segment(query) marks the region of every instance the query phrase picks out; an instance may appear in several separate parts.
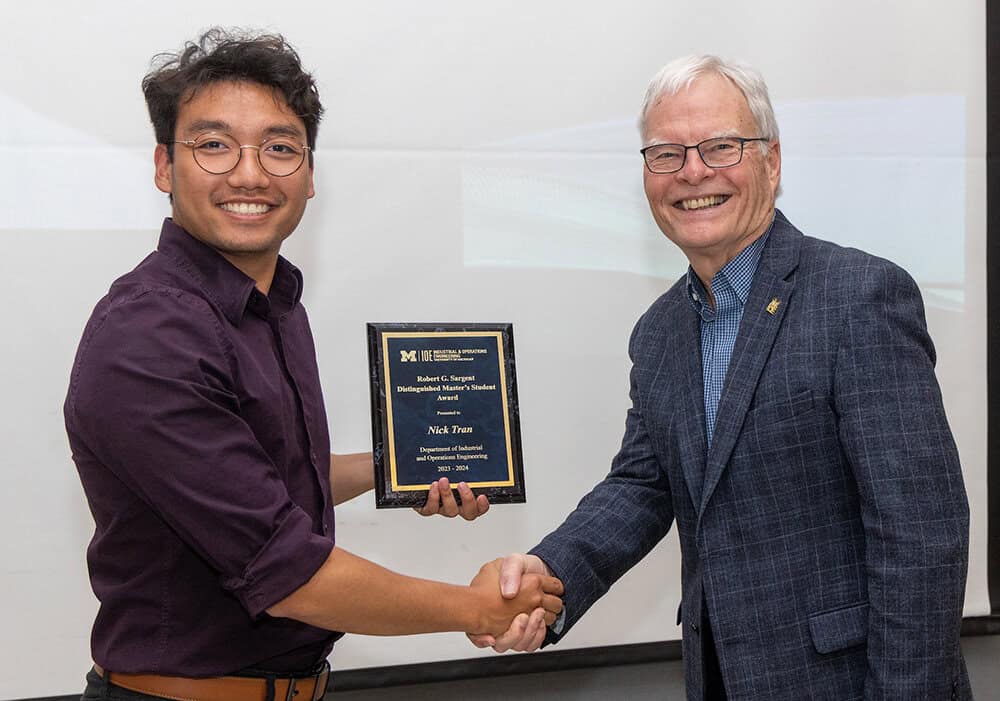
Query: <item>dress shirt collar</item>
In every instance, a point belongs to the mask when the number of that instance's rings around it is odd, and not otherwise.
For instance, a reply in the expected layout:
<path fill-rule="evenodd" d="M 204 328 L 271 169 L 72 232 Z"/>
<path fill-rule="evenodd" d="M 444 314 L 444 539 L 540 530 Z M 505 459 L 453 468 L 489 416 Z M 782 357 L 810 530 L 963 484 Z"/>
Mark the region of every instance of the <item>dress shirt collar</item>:
<path fill-rule="evenodd" d="M 731 287 L 738 298 L 740 305 L 745 305 L 762 252 L 772 229 L 774 220 L 773 219 L 764 234 L 749 245 L 717 272 L 712 281 L 713 290 L 725 286 Z M 691 266 L 688 267 L 686 279 L 688 298 L 695 310 L 702 319 L 709 320 L 714 319 L 715 311 L 708 303 L 708 295 L 703 284 Z"/>
<path fill-rule="evenodd" d="M 262 294 L 255 286 L 255 281 L 233 265 L 214 249 L 197 239 L 175 223 L 171 218 L 166 218 L 161 229 L 158 250 L 182 267 L 220 308 L 232 324 L 239 326 L 246 310 L 264 318 L 272 314 L 281 315 L 291 310 L 301 299 L 303 283 L 301 272 L 284 258 L 279 256 L 269 295 Z"/>

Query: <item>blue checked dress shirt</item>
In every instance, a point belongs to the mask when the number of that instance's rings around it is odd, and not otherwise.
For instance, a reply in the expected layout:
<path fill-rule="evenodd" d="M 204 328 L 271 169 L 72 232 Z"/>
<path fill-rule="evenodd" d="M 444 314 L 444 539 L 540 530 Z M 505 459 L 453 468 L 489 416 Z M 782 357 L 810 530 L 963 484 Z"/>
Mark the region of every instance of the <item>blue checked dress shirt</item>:
<path fill-rule="evenodd" d="M 711 445 L 717 411 L 727 371 L 746 302 L 761 253 L 770 232 L 770 226 L 765 233 L 728 263 L 712 278 L 711 287 L 715 300 L 714 309 L 709 303 L 709 298 L 701 281 L 689 266 L 687 274 L 687 288 L 690 300 L 700 318 L 700 325 L 707 446 Z"/>

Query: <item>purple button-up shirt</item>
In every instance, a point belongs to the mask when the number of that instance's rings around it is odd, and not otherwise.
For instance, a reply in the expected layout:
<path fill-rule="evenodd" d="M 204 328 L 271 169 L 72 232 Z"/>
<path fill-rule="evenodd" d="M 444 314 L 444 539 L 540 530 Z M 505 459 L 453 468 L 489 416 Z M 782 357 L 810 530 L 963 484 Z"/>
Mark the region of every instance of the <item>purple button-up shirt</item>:
<path fill-rule="evenodd" d="M 312 335 L 301 300 L 302 276 L 294 266 L 280 258 L 269 296 L 259 292 L 250 278 L 168 219 L 164 222 L 158 249 L 116 283 L 94 309 L 79 346 L 64 410 L 71 449 L 97 527 L 87 553 L 91 582 L 101 605 L 91 634 L 94 660 L 111 671 L 206 676 L 230 674 L 250 667 L 278 672 L 304 670 L 326 657 L 338 635 L 291 620 L 271 618 L 264 611 L 306 583 L 333 549 L 334 518 L 329 481 L 329 437 Z"/>

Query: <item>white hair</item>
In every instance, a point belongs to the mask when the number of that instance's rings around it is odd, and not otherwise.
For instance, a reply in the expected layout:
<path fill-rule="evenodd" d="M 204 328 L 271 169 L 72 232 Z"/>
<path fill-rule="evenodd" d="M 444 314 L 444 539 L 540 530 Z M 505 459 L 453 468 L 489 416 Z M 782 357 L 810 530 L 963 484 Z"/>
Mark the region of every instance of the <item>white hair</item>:
<path fill-rule="evenodd" d="M 689 86 L 698 78 L 706 74 L 717 74 L 731 81 L 741 92 L 746 99 L 760 137 L 773 141 L 778 141 L 779 132 L 766 85 L 761 74 L 755 69 L 747 64 L 739 62 L 728 62 L 714 55 L 690 55 L 673 60 L 662 68 L 652 79 L 647 89 L 640 113 L 639 128 L 641 136 L 645 140 L 648 112 L 662 97 L 675 95 Z"/>

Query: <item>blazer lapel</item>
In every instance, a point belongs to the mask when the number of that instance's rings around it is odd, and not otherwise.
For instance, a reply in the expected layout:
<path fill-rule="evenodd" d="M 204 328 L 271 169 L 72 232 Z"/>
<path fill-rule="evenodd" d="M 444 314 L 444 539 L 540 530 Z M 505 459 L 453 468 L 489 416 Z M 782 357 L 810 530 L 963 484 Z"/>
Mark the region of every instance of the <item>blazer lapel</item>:
<path fill-rule="evenodd" d="M 677 423 L 678 432 L 677 443 L 681 466 L 694 509 L 701 503 L 705 473 L 707 442 L 705 425 L 704 389 L 700 337 L 700 319 L 686 298 L 683 303 L 683 323 L 677 324 L 678 332 L 674 352 L 678 353 L 679 372 L 673 373 L 673 378 L 681 378 L 683 390 L 680 394 L 684 401 Z"/>
<path fill-rule="evenodd" d="M 794 281 L 787 279 L 798 263 L 802 235 L 777 211 L 775 221 L 759 263 L 744 310 L 718 409 L 712 444 L 709 448 L 698 517 L 703 513 L 722 474 L 734 447 L 759 379 L 793 295 Z"/>

